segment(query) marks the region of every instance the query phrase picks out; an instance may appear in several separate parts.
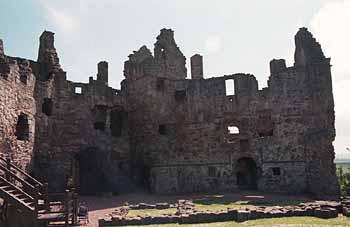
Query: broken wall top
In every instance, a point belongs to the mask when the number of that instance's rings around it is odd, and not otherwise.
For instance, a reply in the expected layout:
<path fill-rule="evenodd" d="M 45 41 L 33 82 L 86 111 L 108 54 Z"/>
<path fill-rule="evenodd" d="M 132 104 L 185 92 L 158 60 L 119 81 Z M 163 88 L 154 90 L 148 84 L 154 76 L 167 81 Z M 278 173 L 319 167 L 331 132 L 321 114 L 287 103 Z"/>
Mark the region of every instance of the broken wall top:
<path fill-rule="evenodd" d="M 124 63 L 124 76 L 128 79 L 136 79 L 145 76 L 152 76 L 163 77 L 171 79 L 185 79 L 187 76 L 186 59 L 177 45 L 174 38 L 174 32 L 170 29 L 162 29 L 160 33 L 157 37 L 157 41 L 154 45 L 154 58 L 151 52 L 146 46 L 142 46 L 138 51 L 134 51 L 133 54 L 129 55 L 129 59 Z"/>
<path fill-rule="evenodd" d="M 3 43 L 2 39 L 0 39 L 0 55 L 4 55 L 4 50 Z"/>
<path fill-rule="evenodd" d="M 36 60 L 40 63 L 45 63 L 50 65 L 60 67 L 59 63 L 59 59 L 54 45 L 54 32 L 44 31 L 40 37 L 39 51 L 38 56 L 38 60 Z"/>
<path fill-rule="evenodd" d="M 295 45 L 296 47 L 294 57 L 295 62 L 295 66 L 304 66 L 308 64 L 321 62 L 326 59 L 321 48 L 321 46 L 307 29 L 308 28 L 300 28 L 296 35 L 295 36 Z"/>

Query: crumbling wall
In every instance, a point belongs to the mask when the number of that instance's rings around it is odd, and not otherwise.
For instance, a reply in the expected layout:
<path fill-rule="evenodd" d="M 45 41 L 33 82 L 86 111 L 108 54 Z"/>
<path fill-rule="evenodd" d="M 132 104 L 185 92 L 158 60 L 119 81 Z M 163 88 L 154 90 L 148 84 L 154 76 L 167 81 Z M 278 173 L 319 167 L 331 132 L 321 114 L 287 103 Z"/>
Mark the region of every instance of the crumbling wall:
<path fill-rule="evenodd" d="M 34 118 L 36 111 L 34 96 L 35 78 L 30 67 L 30 62 L 27 60 L 6 56 L 3 51 L 2 40 L 0 43 L 0 114 L 1 112 L 0 121 L 0 155 L 4 158 L 10 158 L 19 166 L 24 169 L 29 169 L 32 155 L 35 133 L 35 120 Z"/>
<path fill-rule="evenodd" d="M 320 46 L 306 28 L 301 28 L 295 37 L 295 66 L 287 67 L 284 59 L 273 59 L 270 63 L 271 74 L 268 81 L 268 87 L 259 90 L 257 80 L 253 75 L 240 73 L 219 77 L 204 79 L 203 58 L 197 54 L 191 58 L 191 79 L 187 79 L 186 59 L 175 42 L 173 30 L 162 28 L 154 47 L 154 56 L 145 45 L 132 53 L 124 65 L 124 79 L 121 84 L 121 91 L 108 86 L 108 63 L 104 61 L 98 63 L 96 80 L 90 77 L 89 83 L 75 83 L 67 80 L 66 72 L 61 68 L 54 44 L 54 33 L 46 31 L 40 37 L 39 53 L 37 62 L 5 56 L 0 41 L 0 106 L 2 113 L 0 132 L 0 145 L 4 155 L 13 158 L 23 167 L 27 166 L 32 157 L 33 174 L 42 180 L 49 182 L 52 190 L 62 190 L 69 184 L 79 190 L 86 188 L 93 192 L 111 192 L 130 191 L 136 183 L 157 193 L 172 193 L 210 191 L 233 191 L 239 189 L 255 189 L 272 192 L 287 192 L 291 193 L 310 192 L 319 197 L 336 197 L 340 194 L 335 173 L 333 141 L 335 136 L 334 119 L 334 106 L 329 58 L 325 58 Z M 229 79 L 234 81 L 234 94 L 226 94 L 226 84 Z"/>
<path fill-rule="evenodd" d="M 339 195 L 333 163 L 334 155 L 331 143 L 334 138 L 334 114 L 329 61 L 323 56 L 322 51 L 311 34 L 302 28 L 296 36 L 296 62 L 294 67 L 287 68 L 284 59 L 270 61 L 271 74 L 267 88 L 259 90 L 255 76 L 247 74 L 237 74 L 200 80 L 202 72 L 200 55 L 192 58 L 192 80 L 174 79 L 166 73 L 130 74 L 124 82 L 127 101 L 131 111 L 130 118 L 130 132 L 134 165 L 137 171 L 145 173 L 140 175 L 141 181 L 145 181 L 154 191 L 164 193 L 222 190 L 233 190 L 255 185 L 260 190 L 292 193 L 311 192 L 318 196 Z M 241 178 L 246 173 L 239 167 L 241 160 L 250 160 L 246 163 L 253 163 L 254 172 Z M 226 95 L 225 90 L 225 80 L 234 80 L 234 95 Z M 137 57 L 128 61 L 136 62 L 143 61 L 143 67 L 148 66 L 152 63 L 153 68 L 160 67 L 158 61 L 147 61 Z M 256 180 L 255 184 L 243 185 L 244 177 Z M 229 133 L 229 127 L 237 128 L 239 133 Z M 321 180 L 322 174 L 327 175 L 329 180 Z M 324 185 L 323 190 L 316 190 L 319 184 Z M 322 99 L 327 101 L 321 105 L 316 105 Z M 141 56 L 137 51 L 131 57 Z M 317 137 L 322 141 L 316 145 Z M 148 52 L 148 59 L 152 59 L 150 52 Z M 323 151 L 317 154 L 316 149 Z"/>
<path fill-rule="evenodd" d="M 88 164 L 78 162 L 91 156 L 95 157 L 90 164 L 96 169 L 100 169 L 97 175 L 91 172 L 91 182 L 97 184 L 101 183 L 100 187 L 95 188 L 97 193 L 108 192 L 117 192 L 129 190 L 132 186 L 128 179 L 129 169 L 128 161 L 129 148 L 127 128 L 127 119 L 124 98 L 114 89 L 108 86 L 108 63 L 103 61 L 98 64 L 97 81 L 91 77 L 88 84 L 71 82 L 66 79 L 66 74 L 58 64 L 58 57 L 54 45 L 53 33 L 44 32 L 40 39 L 40 47 L 38 61 L 33 67 L 38 69 L 38 75 L 41 79 L 37 81 L 35 95 L 38 112 L 36 116 L 37 126 L 34 160 L 34 174 L 45 182 L 49 182 L 50 189 L 57 191 L 65 189 L 69 183 L 83 193 L 92 193 L 85 190 L 86 185 L 81 185 L 81 174 L 89 174 L 87 168 L 85 173 L 81 173 L 82 166 Z M 122 125 L 111 120 L 120 117 L 118 113 L 123 113 Z M 115 129 L 115 124 L 123 129 Z M 94 178 L 102 178 L 101 182 Z M 50 76 L 43 76 L 49 72 Z"/>

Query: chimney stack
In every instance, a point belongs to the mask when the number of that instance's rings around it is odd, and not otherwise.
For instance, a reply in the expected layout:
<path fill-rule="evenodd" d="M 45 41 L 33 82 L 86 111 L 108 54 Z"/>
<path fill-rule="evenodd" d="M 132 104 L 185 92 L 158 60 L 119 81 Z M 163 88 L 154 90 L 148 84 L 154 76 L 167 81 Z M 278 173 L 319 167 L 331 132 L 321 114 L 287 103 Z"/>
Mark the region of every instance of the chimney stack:
<path fill-rule="evenodd" d="M 194 79 L 203 79 L 203 57 L 197 53 L 190 58 L 191 64 L 191 78 Z"/>

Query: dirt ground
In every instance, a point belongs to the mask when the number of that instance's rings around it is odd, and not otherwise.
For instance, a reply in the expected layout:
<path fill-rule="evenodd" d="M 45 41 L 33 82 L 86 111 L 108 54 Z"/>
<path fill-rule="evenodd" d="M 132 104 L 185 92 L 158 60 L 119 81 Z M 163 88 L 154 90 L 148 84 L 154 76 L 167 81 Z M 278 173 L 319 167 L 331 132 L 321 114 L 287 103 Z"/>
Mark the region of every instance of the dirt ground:
<path fill-rule="evenodd" d="M 94 227 L 98 227 L 98 219 L 103 217 L 112 213 L 115 208 L 124 204 L 127 202 L 129 204 L 146 203 L 150 203 L 152 204 L 160 202 L 164 202 L 173 203 L 180 199 L 187 199 L 192 200 L 200 198 L 208 197 L 217 195 L 202 194 L 188 195 L 173 195 L 175 196 L 158 195 L 143 193 L 137 193 L 133 194 L 127 194 L 118 196 L 102 197 L 81 197 L 79 201 L 85 202 L 89 209 L 89 224 L 83 224 L 80 226 Z M 229 197 L 230 200 L 235 201 L 253 201 L 266 202 L 279 200 L 280 201 L 304 201 L 310 201 L 310 198 L 302 195 L 298 196 L 285 195 L 279 194 L 271 194 L 259 192 L 241 192 L 243 193 L 227 194 L 218 194 L 217 196 L 224 196 Z"/>

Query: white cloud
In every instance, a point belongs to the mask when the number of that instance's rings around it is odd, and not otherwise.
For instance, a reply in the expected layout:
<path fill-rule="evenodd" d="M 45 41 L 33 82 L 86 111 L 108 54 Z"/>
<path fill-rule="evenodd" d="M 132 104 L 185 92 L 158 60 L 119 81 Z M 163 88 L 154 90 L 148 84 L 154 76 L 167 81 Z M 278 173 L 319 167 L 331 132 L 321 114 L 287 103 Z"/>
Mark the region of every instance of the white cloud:
<path fill-rule="evenodd" d="M 349 62 L 350 56 L 350 31 L 349 27 L 350 19 L 350 0 L 335 0 L 329 2 L 325 4 L 311 20 L 311 27 L 317 37 L 321 42 L 323 48 L 325 49 L 326 55 L 330 55 L 332 58 L 333 68 L 334 78 L 338 80 L 349 78 L 348 75 L 350 71 L 350 66 Z"/>
<path fill-rule="evenodd" d="M 54 21 L 61 29 L 66 31 L 69 32 L 75 31 L 78 25 L 78 22 L 73 18 L 63 12 L 53 9 L 49 9 L 50 13 L 50 17 L 51 15 Z"/>
<path fill-rule="evenodd" d="M 205 52 L 208 54 L 212 54 L 216 53 L 222 49 L 222 38 L 220 36 L 216 35 L 208 37 L 205 41 Z"/>
<path fill-rule="evenodd" d="M 335 102 L 336 122 L 337 137 L 334 143 L 337 157 L 343 157 L 350 158 L 350 153 L 345 148 L 350 146 L 350 121 L 349 117 L 350 109 L 349 101 L 350 79 L 350 63 L 350 30 L 348 29 L 350 21 L 350 0 L 336 0 L 325 3 L 313 17 L 311 21 L 311 28 L 315 36 L 321 44 L 326 56 L 330 56 L 331 58 L 333 81 L 333 89 Z"/>
<path fill-rule="evenodd" d="M 39 3 L 44 7 L 46 14 L 46 16 L 50 22 L 51 20 L 53 24 L 63 32 L 71 32 L 75 31 L 78 27 L 78 19 L 76 18 L 66 10 L 62 8 L 56 7 L 53 5 L 51 5 L 49 1 L 43 0 L 39 0 Z"/>

